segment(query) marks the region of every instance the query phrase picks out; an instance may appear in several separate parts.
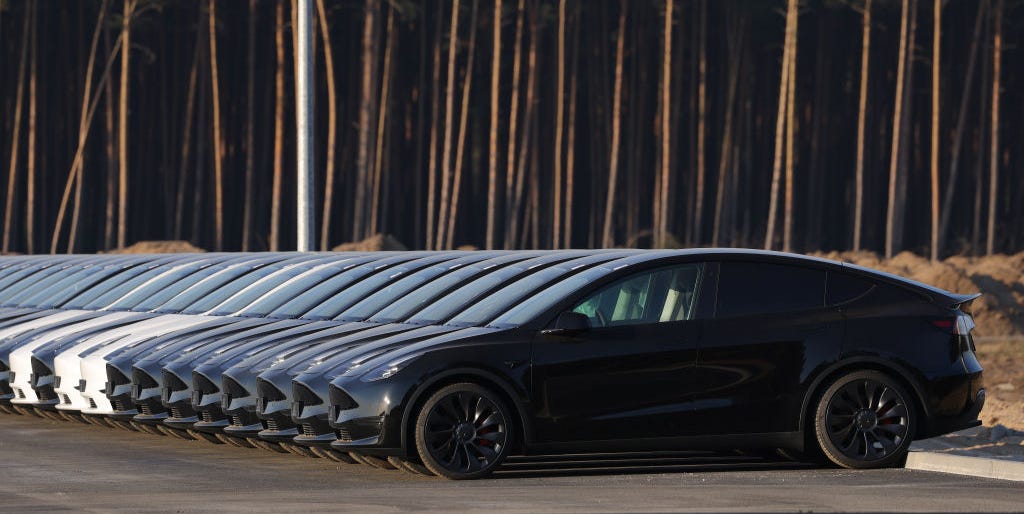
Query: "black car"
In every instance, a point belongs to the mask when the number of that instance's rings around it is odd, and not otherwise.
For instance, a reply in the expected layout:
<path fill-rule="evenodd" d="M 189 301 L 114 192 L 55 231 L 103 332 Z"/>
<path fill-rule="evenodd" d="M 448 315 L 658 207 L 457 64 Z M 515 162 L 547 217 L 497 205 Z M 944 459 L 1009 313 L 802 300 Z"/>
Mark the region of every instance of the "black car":
<path fill-rule="evenodd" d="M 846 468 L 870 468 L 900 465 L 911 441 L 974 426 L 985 399 L 981 368 L 975 356 L 969 305 L 978 295 L 955 294 L 895 276 L 837 262 L 776 252 L 706 249 L 626 255 L 574 271 L 487 320 L 460 325 L 458 317 L 446 323 L 453 329 L 428 338 L 369 349 L 366 356 L 349 355 L 352 367 L 337 371 L 328 389 L 330 426 L 336 431 L 332 449 L 426 465 L 432 473 L 450 478 L 476 478 L 494 471 L 509 454 L 544 454 L 710 448 L 779 448 L 811 457 L 818 455 Z"/>

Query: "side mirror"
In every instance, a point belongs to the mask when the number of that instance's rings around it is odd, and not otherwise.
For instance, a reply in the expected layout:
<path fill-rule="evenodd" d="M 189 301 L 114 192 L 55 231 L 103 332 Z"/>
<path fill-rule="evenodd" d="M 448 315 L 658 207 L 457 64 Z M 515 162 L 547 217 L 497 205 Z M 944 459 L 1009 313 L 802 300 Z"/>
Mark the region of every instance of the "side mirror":
<path fill-rule="evenodd" d="M 559 314 L 552 327 L 541 331 L 541 334 L 548 335 L 570 335 L 588 331 L 591 327 L 589 318 L 585 315 L 581 313 L 570 311 L 566 311 Z"/>

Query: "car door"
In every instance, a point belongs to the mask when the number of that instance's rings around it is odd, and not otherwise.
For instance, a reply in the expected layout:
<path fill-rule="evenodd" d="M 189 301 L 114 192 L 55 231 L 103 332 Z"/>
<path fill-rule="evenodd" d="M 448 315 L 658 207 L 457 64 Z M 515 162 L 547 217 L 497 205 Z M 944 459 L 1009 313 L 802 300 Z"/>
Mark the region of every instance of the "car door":
<path fill-rule="evenodd" d="M 569 333 L 551 333 L 539 335 L 533 346 L 533 397 L 536 404 L 536 435 L 539 443 L 550 443 L 676 436 L 685 431 L 690 413 L 697 342 L 694 316 L 702 266 L 698 263 L 685 263 L 637 272 L 613 281 L 583 296 L 571 310 L 587 317 L 591 327 Z"/>
<path fill-rule="evenodd" d="M 709 435 L 727 434 L 789 432 L 798 430 L 805 382 L 814 367 L 834 357 L 841 347 L 843 325 L 841 313 L 835 307 L 826 307 L 825 296 L 826 270 L 792 264 L 749 261 L 727 261 L 709 265 L 712 274 L 718 273 L 714 316 L 703 324 L 696 375 L 699 389 L 695 403 L 694 421 Z"/>

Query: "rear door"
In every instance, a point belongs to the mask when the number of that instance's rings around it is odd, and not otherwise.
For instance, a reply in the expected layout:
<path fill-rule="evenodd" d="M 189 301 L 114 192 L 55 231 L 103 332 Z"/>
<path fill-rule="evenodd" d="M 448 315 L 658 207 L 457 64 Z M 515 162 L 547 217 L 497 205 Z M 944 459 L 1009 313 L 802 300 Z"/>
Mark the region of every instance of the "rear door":
<path fill-rule="evenodd" d="M 616 280 L 585 295 L 571 310 L 588 316 L 592 328 L 572 335 L 540 335 L 534 344 L 533 395 L 537 402 L 536 433 L 541 441 L 550 443 L 675 436 L 689 423 L 697 345 L 695 322 L 696 298 L 702 264 L 686 263 L 638 272 Z"/>
<path fill-rule="evenodd" d="M 814 368 L 838 355 L 842 339 L 842 316 L 838 309 L 825 306 L 826 270 L 793 264 L 747 261 L 725 261 L 718 264 L 718 283 L 714 314 L 703 326 L 697 367 L 698 393 L 695 403 L 694 427 L 702 434 L 729 434 L 787 432 L 797 430 L 805 383 Z"/>

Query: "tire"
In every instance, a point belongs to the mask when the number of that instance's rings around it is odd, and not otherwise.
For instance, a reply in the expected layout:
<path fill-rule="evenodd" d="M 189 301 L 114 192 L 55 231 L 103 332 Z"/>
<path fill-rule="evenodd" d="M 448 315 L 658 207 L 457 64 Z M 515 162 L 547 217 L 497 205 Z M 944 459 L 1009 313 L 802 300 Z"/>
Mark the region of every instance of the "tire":
<path fill-rule="evenodd" d="M 304 446 L 293 443 L 279 443 L 285 450 L 296 455 L 309 458 L 318 458 L 319 456 L 310 451 L 310 449 Z"/>
<path fill-rule="evenodd" d="M 353 459 L 350 456 L 347 452 L 341 452 L 331 449 L 312 447 L 310 447 L 310 450 L 319 457 L 336 462 L 350 464 L 356 464 L 357 462 Z"/>
<path fill-rule="evenodd" d="M 913 399 L 898 382 L 883 373 L 872 370 L 863 370 L 850 373 L 839 378 L 826 389 L 818 401 L 815 413 L 814 433 L 819 447 L 827 459 L 838 466 L 853 469 L 867 469 L 899 466 L 905 459 L 917 425 L 917 417 Z"/>
<path fill-rule="evenodd" d="M 184 440 L 194 440 L 194 438 L 189 434 L 186 431 L 164 426 L 160 425 L 155 426 L 162 432 L 166 435 L 179 439 Z"/>
<path fill-rule="evenodd" d="M 218 445 L 225 444 L 216 435 L 203 432 L 191 429 L 187 429 L 186 432 L 193 438 L 197 440 L 201 440 L 211 444 Z"/>
<path fill-rule="evenodd" d="M 416 418 L 415 433 L 416 447 L 421 460 L 428 470 L 436 475 L 450 479 L 475 479 L 489 475 L 504 461 L 514 440 L 512 413 L 497 394 L 486 388 L 473 383 L 457 383 L 442 388 L 431 395 L 422 406 Z"/>
<path fill-rule="evenodd" d="M 247 441 L 255 446 L 255 447 L 276 453 L 288 453 L 280 444 L 263 440 L 256 438 L 246 438 Z"/>
<path fill-rule="evenodd" d="M 362 463 L 377 469 L 386 470 L 392 470 L 397 469 L 388 460 L 379 457 L 362 454 L 358 454 L 358 458 Z"/>
<path fill-rule="evenodd" d="M 426 468 L 426 467 L 419 463 L 396 457 L 388 457 L 388 461 L 397 469 L 412 475 L 419 476 L 426 476 L 431 477 L 436 476 Z"/>

